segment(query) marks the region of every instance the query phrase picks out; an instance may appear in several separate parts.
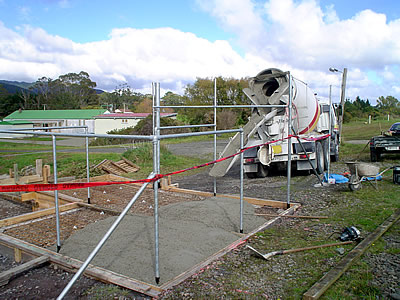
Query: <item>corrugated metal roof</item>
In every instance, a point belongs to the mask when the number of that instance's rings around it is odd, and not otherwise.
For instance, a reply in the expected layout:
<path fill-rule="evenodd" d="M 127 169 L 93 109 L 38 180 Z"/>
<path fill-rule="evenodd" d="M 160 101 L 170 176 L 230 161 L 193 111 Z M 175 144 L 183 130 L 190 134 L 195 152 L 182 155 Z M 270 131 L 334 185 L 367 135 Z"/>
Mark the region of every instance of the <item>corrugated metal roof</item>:
<path fill-rule="evenodd" d="M 45 120 L 66 119 L 91 119 L 95 116 L 102 114 L 107 111 L 104 109 L 90 109 L 86 110 L 82 109 L 80 110 L 28 110 L 16 111 L 4 118 L 5 121 L 12 120 Z"/>
<path fill-rule="evenodd" d="M 26 121 L 0 121 L 0 125 L 13 125 L 28 124 L 33 124 L 32 122 Z"/>

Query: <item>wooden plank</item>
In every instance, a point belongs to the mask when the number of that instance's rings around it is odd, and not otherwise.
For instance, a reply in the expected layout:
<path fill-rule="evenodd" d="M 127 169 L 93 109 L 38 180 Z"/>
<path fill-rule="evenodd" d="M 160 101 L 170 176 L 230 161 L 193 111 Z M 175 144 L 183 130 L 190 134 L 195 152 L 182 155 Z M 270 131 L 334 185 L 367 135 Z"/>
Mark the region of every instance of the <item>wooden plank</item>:
<path fill-rule="evenodd" d="M 190 269 L 182 273 L 164 284 L 160 287 L 166 290 L 171 288 L 177 285 L 197 273 L 203 268 L 212 262 L 216 260 L 237 247 L 244 242 L 249 238 L 258 232 L 263 230 L 272 224 L 280 218 L 278 217 L 271 220 L 269 220 L 260 226 L 249 233 L 244 235 L 241 238 L 229 245 L 219 251 L 202 262 L 194 266 Z M 292 214 L 300 205 L 298 204 L 294 205 L 282 213 L 281 215 Z"/>
<path fill-rule="evenodd" d="M 162 288 L 137 280 L 128 277 L 108 270 L 91 265 L 89 265 L 84 274 L 95 279 L 108 283 L 114 284 L 129 289 L 134 290 L 152 297 L 157 297 L 163 290 Z M 16 247 L 29 254 L 37 256 L 48 256 L 50 262 L 68 270 L 75 272 L 82 266 L 83 262 L 73 258 L 59 254 L 47 249 L 42 248 L 37 246 L 4 234 L 0 232 L 0 244 L 10 247 L 16 248 Z"/>
<path fill-rule="evenodd" d="M 1 193 L 1 197 L 8 200 L 20 203 L 21 201 L 21 200 L 20 196 L 17 196 L 10 193 Z"/>
<path fill-rule="evenodd" d="M 108 164 L 103 164 L 100 168 L 109 173 L 114 174 L 120 175 L 126 173 L 125 171 L 121 171 L 121 169 L 120 168 L 116 168 L 109 160 Z"/>
<path fill-rule="evenodd" d="M 37 193 L 35 192 L 28 192 L 30 193 L 25 193 L 21 195 L 21 201 L 23 202 L 32 200 L 36 200 L 37 198 Z"/>
<path fill-rule="evenodd" d="M 120 166 L 116 163 L 112 161 L 109 161 L 110 165 L 111 165 L 120 171 L 124 173 L 126 173 L 126 171 Z"/>
<path fill-rule="evenodd" d="M 43 178 L 38 175 L 33 175 L 28 178 L 25 179 L 27 180 L 24 180 L 25 184 L 27 184 L 41 182 L 43 181 Z"/>
<path fill-rule="evenodd" d="M 92 168 L 98 168 L 99 167 L 107 161 L 109 160 L 105 159 L 99 163 L 95 166 Z"/>
<path fill-rule="evenodd" d="M 19 177 L 18 182 L 18 184 L 24 184 L 33 180 L 34 182 L 40 178 L 36 175 L 29 175 L 27 176 Z M 5 178 L 7 179 L 0 180 L 0 185 L 14 185 L 15 183 L 15 178 Z"/>
<path fill-rule="evenodd" d="M 82 199 L 81 199 L 67 195 L 61 193 L 63 192 L 59 192 L 58 195 L 59 199 L 62 199 L 63 201 L 73 203 L 78 202 L 82 202 Z M 52 191 L 41 191 L 36 193 L 41 194 L 49 196 L 53 198 L 54 200 L 54 192 Z"/>
<path fill-rule="evenodd" d="M 313 219 L 328 219 L 328 217 L 326 216 L 314 216 L 296 215 L 289 215 L 281 216 L 277 214 L 264 214 L 260 213 L 262 214 L 253 214 L 256 216 L 261 216 L 278 217 L 296 218 Z"/>
<path fill-rule="evenodd" d="M 256 198 L 248 197 L 243 197 L 243 201 L 244 200 L 249 203 L 254 205 L 267 206 L 286 209 L 287 207 L 287 203 L 285 202 L 273 200 L 268 200 Z M 213 197 L 214 195 L 213 193 L 200 191 L 191 190 L 179 188 L 172 186 L 168 186 L 166 190 L 169 191 L 177 192 L 182 193 L 192 194 L 205 197 Z M 240 196 L 235 195 L 221 194 L 217 194 L 218 197 L 224 197 L 236 199 L 240 199 Z M 290 206 L 299 205 L 296 203 L 291 203 Z"/>
<path fill-rule="evenodd" d="M 320 298 L 323 294 L 352 264 L 356 260 L 378 239 L 396 222 L 400 219 L 400 209 L 399 209 L 382 223 L 375 231 L 370 234 L 363 240 L 344 258 L 332 269 L 327 273 L 317 282 L 305 293 L 303 295 L 303 299 L 316 299 Z"/>
<path fill-rule="evenodd" d="M 46 202 L 50 204 L 48 205 L 54 206 L 55 200 L 54 196 L 45 194 L 43 193 L 37 193 L 37 197 L 36 201 L 41 202 L 39 203 Z M 66 204 L 66 202 L 63 198 L 59 196 L 58 198 L 59 202 L 60 205 L 65 204 Z"/>
<path fill-rule="evenodd" d="M 0 273 L 0 286 L 3 285 L 7 284 L 11 278 L 18 276 L 23 273 L 29 270 L 40 266 L 48 262 L 49 258 L 46 256 L 40 256 L 38 257 L 18 266 L 12 269 Z"/>
<path fill-rule="evenodd" d="M 124 157 L 122 157 L 122 159 L 124 162 L 132 167 L 137 169 L 138 170 L 140 169 L 139 166 L 138 166 L 129 160 Z"/>
<path fill-rule="evenodd" d="M 48 208 L 50 209 L 46 209 L 29 213 L 28 213 L 21 215 L 0 220 L 0 227 L 8 226 L 16 224 L 34 219 L 53 214 L 55 214 L 55 208 Z M 71 204 L 67 204 L 59 206 L 59 211 L 62 212 L 77 208 L 79 207 L 77 203 L 69 203 Z"/>

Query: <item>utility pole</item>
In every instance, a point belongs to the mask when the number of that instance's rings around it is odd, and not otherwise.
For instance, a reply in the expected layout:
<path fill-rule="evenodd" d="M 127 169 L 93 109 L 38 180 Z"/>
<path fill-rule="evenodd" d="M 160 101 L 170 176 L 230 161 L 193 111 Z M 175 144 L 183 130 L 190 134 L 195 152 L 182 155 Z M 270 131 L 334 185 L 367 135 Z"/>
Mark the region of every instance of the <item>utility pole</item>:
<path fill-rule="evenodd" d="M 341 144 L 342 138 L 342 131 L 344 115 L 345 94 L 345 93 L 347 77 L 347 68 L 345 68 L 344 67 L 343 72 L 335 68 L 329 68 L 329 71 L 334 72 L 338 72 L 342 73 L 341 93 L 340 103 L 341 109 L 341 113 L 339 117 L 339 144 Z"/>
<path fill-rule="evenodd" d="M 339 119 L 339 142 L 341 145 L 342 139 L 342 131 L 344 115 L 345 96 L 346 83 L 347 77 L 347 68 L 344 68 L 343 71 L 342 75 L 341 94 L 341 115 Z"/>

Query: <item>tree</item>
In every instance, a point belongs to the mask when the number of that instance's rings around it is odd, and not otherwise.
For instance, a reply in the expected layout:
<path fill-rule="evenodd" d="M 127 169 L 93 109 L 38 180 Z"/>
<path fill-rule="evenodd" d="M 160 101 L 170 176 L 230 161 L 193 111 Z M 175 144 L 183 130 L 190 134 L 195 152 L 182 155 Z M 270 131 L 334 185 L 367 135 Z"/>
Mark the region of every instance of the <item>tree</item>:
<path fill-rule="evenodd" d="M 90 105 L 94 105 L 98 102 L 96 93 L 94 89 L 96 87 L 96 83 L 91 80 L 89 74 L 86 72 L 82 71 L 79 73 L 69 73 L 64 75 L 60 75 L 58 79 L 54 80 L 47 77 L 42 77 L 38 79 L 32 87 L 31 90 L 37 94 L 33 103 L 32 106 L 37 109 L 42 109 L 42 105 L 46 105 L 48 109 L 78 109 Z"/>
<path fill-rule="evenodd" d="M 380 96 L 377 100 L 377 108 L 381 110 L 386 113 L 393 114 L 398 114 L 400 111 L 400 104 L 399 100 L 392 96 L 388 96 L 386 97 Z"/>
<path fill-rule="evenodd" d="M 128 108 L 134 111 L 136 106 L 147 97 L 140 93 L 134 91 L 127 83 L 124 83 L 119 85 L 115 88 L 113 92 L 109 93 L 106 92 L 101 94 L 99 98 L 100 100 L 100 104 L 108 108 L 113 110 L 117 109 Z"/>
<path fill-rule="evenodd" d="M 217 80 L 217 105 L 231 105 L 250 104 L 250 102 L 244 94 L 242 89 L 248 86 L 246 79 L 238 79 L 218 77 Z M 203 79 L 198 77 L 195 83 L 187 85 L 185 89 L 185 96 L 183 99 L 186 105 L 213 105 L 214 101 L 214 80 L 207 78 Z M 213 109 L 192 109 L 188 108 L 178 112 L 180 113 L 179 118 L 191 124 L 199 124 L 209 122 L 213 119 Z M 248 109 L 242 109 L 238 108 L 236 109 L 231 109 L 235 114 L 235 122 L 233 123 L 239 124 L 239 119 L 246 119 L 245 115 L 249 116 L 250 110 Z"/>
<path fill-rule="evenodd" d="M 22 107 L 22 100 L 18 94 L 10 94 L 0 83 L 0 117 L 4 117 L 8 115 Z"/>
<path fill-rule="evenodd" d="M 150 98 L 146 98 L 138 104 L 135 108 L 135 112 L 140 113 L 152 113 L 152 99 Z"/>
<path fill-rule="evenodd" d="M 48 105 L 50 101 L 49 99 L 51 91 L 50 88 L 51 88 L 52 80 L 51 78 L 44 77 L 40 77 L 30 88 L 31 91 L 36 94 L 35 101 L 34 105 L 36 109 L 42 109 L 41 105 Z"/>
<path fill-rule="evenodd" d="M 163 105 L 170 106 L 174 106 L 183 105 L 185 101 L 185 98 L 182 96 L 178 94 L 176 94 L 170 91 L 167 91 L 164 96 L 161 100 L 163 104 Z"/>

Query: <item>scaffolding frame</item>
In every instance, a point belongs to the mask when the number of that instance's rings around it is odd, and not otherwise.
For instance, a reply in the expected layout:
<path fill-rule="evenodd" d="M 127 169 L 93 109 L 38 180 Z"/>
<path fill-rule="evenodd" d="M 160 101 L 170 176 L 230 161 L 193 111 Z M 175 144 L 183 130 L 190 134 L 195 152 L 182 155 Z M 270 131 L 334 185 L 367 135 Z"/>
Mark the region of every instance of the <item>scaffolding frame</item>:
<path fill-rule="evenodd" d="M 87 126 L 56 127 L 32 128 L 9 130 L 0 130 L 0 133 L 29 134 L 52 137 L 53 162 L 54 174 L 54 183 L 57 183 L 56 137 L 78 137 L 86 139 L 87 181 L 89 183 L 89 148 L 88 141 L 89 137 L 104 138 L 114 138 L 144 140 L 153 142 L 153 170 L 146 179 L 154 179 L 160 172 L 160 142 L 162 139 L 187 137 L 191 136 L 214 135 L 214 160 L 217 160 L 217 134 L 228 133 L 240 133 L 240 220 L 239 232 L 243 234 L 243 178 L 244 136 L 242 128 L 225 130 L 217 130 L 217 108 L 284 108 L 288 109 L 288 133 L 292 132 L 292 82 L 290 72 L 286 72 L 289 78 L 289 100 L 287 105 L 217 105 L 217 82 L 215 77 L 214 82 L 214 105 L 196 106 L 160 106 L 160 83 L 152 83 L 153 105 L 153 135 L 126 135 L 96 134 L 88 133 Z M 160 122 L 160 110 L 164 108 L 213 108 L 214 112 L 214 124 L 187 125 L 181 126 L 161 127 Z M 57 299 L 63 299 L 75 282 L 82 274 L 126 215 L 129 210 L 140 196 L 150 182 L 146 182 L 142 186 L 136 193 L 82 265 L 62 292 Z M 156 283 L 158 284 L 160 280 L 159 265 L 159 229 L 158 200 L 159 179 L 154 181 L 154 211 L 155 263 L 154 270 Z M 215 129 L 210 131 L 162 135 L 160 130 L 170 128 L 195 128 L 197 127 L 212 127 Z M 290 208 L 291 158 L 291 138 L 289 134 L 288 141 L 287 188 L 287 208 Z M 59 212 L 58 197 L 58 191 L 55 191 L 56 228 L 57 232 L 57 252 L 61 249 L 60 236 Z M 42 132 L 32 132 L 32 130 L 67 129 L 72 128 L 86 128 L 84 134 L 74 133 Z M 217 194 L 217 182 L 214 176 L 213 193 L 215 197 Z M 88 187 L 88 203 L 90 203 L 90 191 Z"/>

